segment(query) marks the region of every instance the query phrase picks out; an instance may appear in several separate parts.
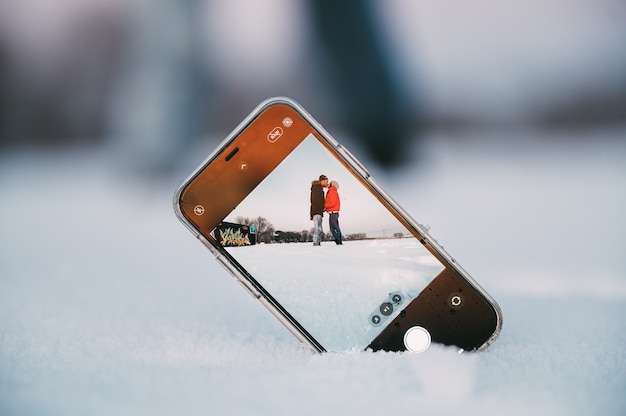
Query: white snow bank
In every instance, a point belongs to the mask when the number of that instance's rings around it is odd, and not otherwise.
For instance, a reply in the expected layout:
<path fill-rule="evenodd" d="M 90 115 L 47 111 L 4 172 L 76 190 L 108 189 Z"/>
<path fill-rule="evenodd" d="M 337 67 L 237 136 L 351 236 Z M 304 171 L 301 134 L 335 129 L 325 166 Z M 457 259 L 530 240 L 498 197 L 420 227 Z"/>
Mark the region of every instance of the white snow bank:
<path fill-rule="evenodd" d="M 421 146 L 422 161 L 392 177 L 374 175 L 418 221 L 432 225 L 431 232 L 502 306 L 505 324 L 500 338 L 484 353 L 458 355 L 453 350 L 434 346 L 425 354 L 358 353 L 315 355 L 300 345 L 260 304 L 249 297 L 175 218 L 170 200 L 180 177 L 150 182 L 125 177 L 100 154 L 0 155 L 0 415 L 218 414 L 376 414 L 402 412 L 475 415 L 586 414 L 620 415 L 626 413 L 626 269 L 623 255 L 626 155 L 623 132 L 596 134 L 593 142 L 558 142 L 544 135 L 509 148 L 492 139 L 457 142 L 438 138 Z"/>

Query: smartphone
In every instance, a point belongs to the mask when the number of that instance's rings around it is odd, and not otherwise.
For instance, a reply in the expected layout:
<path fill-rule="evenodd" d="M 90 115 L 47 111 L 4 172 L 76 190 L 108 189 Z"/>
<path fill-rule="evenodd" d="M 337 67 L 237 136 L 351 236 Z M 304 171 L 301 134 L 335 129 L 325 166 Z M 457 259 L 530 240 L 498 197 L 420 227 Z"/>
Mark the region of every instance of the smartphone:
<path fill-rule="evenodd" d="M 220 264 L 233 276 L 301 341 L 317 352 L 358 350 L 425 351 L 432 343 L 455 346 L 464 351 L 484 350 L 497 338 L 502 326 L 502 311 L 488 293 L 403 209 L 377 184 L 364 166 L 297 103 L 289 98 L 277 97 L 262 102 L 175 191 L 174 208 L 179 219 L 211 252 Z M 319 212 L 319 198 L 328 203 L 332 193 L 339 206 Z M 330 217 L 334 223 L 335 235 L 329 232 Z"/>

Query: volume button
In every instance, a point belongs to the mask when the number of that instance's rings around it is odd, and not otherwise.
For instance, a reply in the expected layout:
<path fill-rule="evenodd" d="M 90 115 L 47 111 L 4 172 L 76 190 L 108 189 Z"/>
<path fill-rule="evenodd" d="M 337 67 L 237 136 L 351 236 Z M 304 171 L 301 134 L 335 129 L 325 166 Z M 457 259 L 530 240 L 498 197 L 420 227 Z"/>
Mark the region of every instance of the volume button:
<path fill-rule="evenodd" d="M 260 293 L 246 281 L 242 278 L 240 274 L 233 265 L 229 262 L 223 257 L 223 256 L 219 255 L 215 257 L 220 265 L 221 264 L 228 272 L 234 276 L 237 280 L 245 289 L 249 293 L 255 298 L 257 299 L 261 297 Z"/>
<path fill-rule="evenodd" d="M 251 296 L 256 299 L 259 299 L 261 296 L 258 292 L 249 286 L 248 285 L 245 281 L 241 280 L 238 279 L 238 281 Z"/>
<path fill-rule="evenodd" d="M 216 258 L 219 264 L 228 272 L 236 276 L 236 272 L 233 268 L 231 263 L 224 259 L 224 257 L 220 255 L 217 255 Z"/>

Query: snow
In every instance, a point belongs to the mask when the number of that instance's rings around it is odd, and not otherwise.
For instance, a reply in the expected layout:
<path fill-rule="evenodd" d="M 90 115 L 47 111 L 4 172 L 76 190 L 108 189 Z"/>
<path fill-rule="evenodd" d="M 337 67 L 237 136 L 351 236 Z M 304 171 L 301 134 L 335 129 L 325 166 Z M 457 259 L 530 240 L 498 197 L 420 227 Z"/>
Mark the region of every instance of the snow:
<path fill-rule="evenodd" d="M 176 185 L 204 156 L 182 168 L 180 174 L 144 180 L 115 165 L 103 151 L 0 153 L 0 415 L 219 414 L 371 414 L 392 413 L 510 415 L 617 415 L 626 414 L 626 261 L 623 254 L 626 204 L 626 146 L 624 129 L 613 131 L 557 133 L 537 132 L 482 132 L 474 137 L 433 136 L 417 147 L 415 163 L 393 173 L 373 172 L 375 178 L 419 221 L 430 225 L 432 234 L 502 306 L 505 326 L 498 340 L 483 353 L 458 355 L 454 349 L 432 346 L 425 354 L 352 352 L 318 355 L 305 348 L 223 270 L 207 251 L 175 218 L 170 202 Z"/>

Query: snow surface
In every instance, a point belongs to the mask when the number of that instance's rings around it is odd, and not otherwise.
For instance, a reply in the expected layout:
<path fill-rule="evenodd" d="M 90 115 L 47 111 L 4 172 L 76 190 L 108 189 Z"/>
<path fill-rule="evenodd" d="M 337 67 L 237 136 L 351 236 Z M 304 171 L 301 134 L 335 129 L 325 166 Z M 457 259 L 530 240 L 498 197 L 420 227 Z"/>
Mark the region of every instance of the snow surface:
<path fill-rule="evenodd" d="M 170 200 L 177 184 L 211 149 L 199 155 L 177 175 L 145 181 L 114 165 L 105 153 L 88 152 L 0 154 L 0 415 L 257 414 L 389 414 L 393 413 L 499 415 L 626 415 L 626 258 L 624 250 L 626 199 L 626 131 L 565 133 L 525 132 L 488 132 L 461 138 L 434 136 L 416 148 L 415 163 L 391 174 L 373 171 L 376 178 L 419 222 L 431 225 L 431 232 L 499 303 L 504 313 L 504 329 L 498 340 L 484 353 L 457 355 L 453 349 L 433 346 L 425 354 L 360 352 L 318 355 L 304 347 L 230 277 L 174 216 Z"/>

